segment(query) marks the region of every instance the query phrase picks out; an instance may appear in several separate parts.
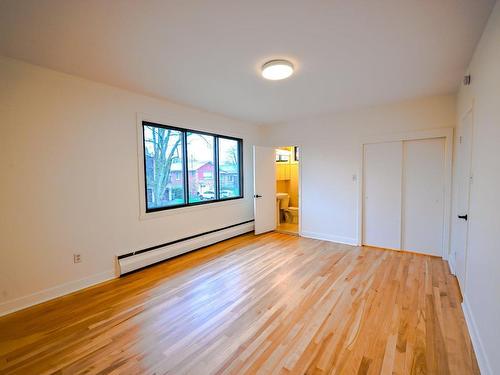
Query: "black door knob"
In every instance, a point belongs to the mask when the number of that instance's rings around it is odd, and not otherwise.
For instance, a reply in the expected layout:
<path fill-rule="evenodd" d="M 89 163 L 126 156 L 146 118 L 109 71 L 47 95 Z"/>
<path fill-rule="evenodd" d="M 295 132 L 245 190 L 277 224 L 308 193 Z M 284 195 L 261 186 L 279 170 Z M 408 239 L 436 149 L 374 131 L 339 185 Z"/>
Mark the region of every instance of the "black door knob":
<path fill-rule="evenodd" d="M 255 198 L 259 198 L 263 196 L 256 194 L 254 196 Z"/>
<path fill-rule="evenodd" d="M 466 214 L 464 215 L 458 215 L 459 220 L 460 219 L 464 219 L 466 222 L 468 219 L 468 215 Z"/>

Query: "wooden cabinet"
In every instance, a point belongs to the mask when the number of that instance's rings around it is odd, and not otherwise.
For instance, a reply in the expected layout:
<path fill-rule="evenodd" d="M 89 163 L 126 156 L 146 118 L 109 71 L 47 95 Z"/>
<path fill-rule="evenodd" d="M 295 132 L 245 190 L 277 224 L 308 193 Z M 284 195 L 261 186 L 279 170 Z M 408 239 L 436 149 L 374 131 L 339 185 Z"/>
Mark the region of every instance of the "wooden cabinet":
<path fill-rule="evenodd" d="M 288 163 L 276 163 L 276 180 L 290 180 L 291 176 L 291 171 L 290 164 Z"/>

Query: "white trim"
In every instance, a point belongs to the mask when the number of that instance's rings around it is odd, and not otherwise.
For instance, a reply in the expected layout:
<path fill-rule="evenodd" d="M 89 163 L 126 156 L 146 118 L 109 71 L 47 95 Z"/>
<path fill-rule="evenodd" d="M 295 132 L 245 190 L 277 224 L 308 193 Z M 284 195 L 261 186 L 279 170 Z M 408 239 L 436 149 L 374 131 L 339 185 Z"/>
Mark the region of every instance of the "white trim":
<path fill-rule="evenodd" d="M 480 337 L 478 329 L 469 304 L 466 296 L 464 294 L 464 300 L 462 304 L 462 307 L 464 314 L 465 319 L 471 339 L 481 373 L 481 374 L 486 375 L 493 375 L 492 368 L 484 350 L 484 346 Z"/>
<path fill-rule="evenodd" d="M 143 135 L 142 125 L 143 121 L 148 121 L 177 127 L 210 132 L 214 130 L 210 129 L 203 129 L 197 126 L 181 124 L 175 119 L 162 116 L 155 116 L 138 112 L 136 115 L 137 153 L 138 170 L 137 170 L 139 189 L 139 221 L 153 219 L 203 210 L 211 209 L 223 206 L 251 204 L 253 197 L 246 194 L 244 188 L 244 197 L 240 199 L 234 199 L 226 201 L 215 202 L 205 205 L 187 206 L 174 209 L 146 213 L 146 204 L 144 192 L 145 191 L 144 164 Z M 244 137 L 241 133 L 224 131 L 224 135 L 244 139 Z M 245 154 L 245 142 L 243 142 L 243 148 L 242 153 Z"/>
<path fill-rule="evenodd" d="M 440 128 L 435 129 L 380 135 L 372 135 L 361 138 L 359 160 L 360 171 L 358 181 L 358 198 L 357 237 L 356 244 L 360 246 L 363 242 L 362 234 L 363 232 L 363 200 L 364 178 L 364 144 L 403 141 L 438 138 L 445 138 L 445 181 L 444 204 L 443 242 L 442 257 L 448 260 L 450 251 L 451 206 L 452 172 L 453 140 L 454 128 Z"/>
<path fill-rule="evenodd" d="M 389 142 L 403 141 L 424 139 L 439 138 L 453 136 L 453 132 L 454 128 L 436 128 L 438 129 L 433 129 L 414 131 L 399 133 L 394 133 L 379 135 L 372 135 L 361 137 L 362 144 L 382 143 Z"/>
<path fill-rule="evenodd" d="M 299 148 L 299 160 L 297 161 L 298 175 L 298 201 L 299 209 L 298 228 L 298 232 L 299 236 L 303 236 L 302 225 L 302 217 L 303 219 L 302 210 L 302 205 L 303 207 L 302 198 L 302 163 L 303 157 L 302 146 L 297 144 L 294 146 Z"/>
<path fill-rule="evenodd" d="M 455 276 L 456 276 L 454 261 L 454 259 L 455 257 L 450 254 L 450 258 L 448 259 L 448 263 L 450 270 L 451 274 Z"/>
<path fill-rule="evenodd" d="M 231 199 L 231 200 L 215 202 L 208 204 L 181 207 L 174 209 L 166 210 L 162 211 L 158 211 L 147 213 L 141 209 L 140 220 L 148 220 L 170 216 L 175 215 L 185 214 L 190 212 L 194 212 L 204 210 L 227 206 L 250 205 L 253 198 L 249 198 L 245 197 L 240 199 Z M 141 194 L 142 198 L 141 198 L 144 202 L 144 194 Z"/>
<path fill-rule="evenodd" d="M 343 244 L 354 246 L 357 246 L 357 239 L 355 238 L 346 237 L 322 233 L 307 231 L 302 231 L 301 236 L 308 238 Z"/>
<path fill-rule="evenodd" d="M 179 255 L 191 251 L 240 235 L 254 230 L 254 222 L 238 225 L 238 226 L 207 234 L 202 236 L 161 247 L 157 249 L 120 259 L 117 259 L 117 262 L 120 274 L 124 274 L 147 266 Z"/>
<path fill-rule="evenodd" d="M 136 131 L 137 135 L 137 152 L 138 156 L 137 159 L 138 167 L 139 199 L 139 219 L 142 220 L 151 217 L 146 214 L 146 203 L 144 194 L 145 190 L 145 180 L 144 158 L 143 139 L 143 135 L 142 122 L 149 117 L 145 114 L 141 113 L 137 113 Z"/>
<path fill-rule="evenodd" d="M 404 219 L 406 212 L 406 203 L 405 199 L 406 197 L 405 193 L 407 186 L 406 182 L 407 178 L 407 171 L 405 167 L 407 160 L 406 156 L 407 146 L 406 142 L 402 141 L 401 144 L 401 154 L 402 158 L 401 167 L 401 179 L 400 183 L 401 191 L 401 212 L 400 216 L 401 220 L 400 225 L 400 240 L 399 238 L 400 245 L 400 249 L 405 249 L 406 244 L 404 240 L 405 236 L 404 236 L 406 228 L 406 222 Z M 442 248 L 444 243 L 441 243 Z"/>
<path fill-rule="evenodd" d="M 76 291 L 110 280 L 117 277 L 115 270 L 110 270 L 99 273 L 80 279 L 72 281 L 46 289 L 24 296 L 4 302 L 0 304 L 0 316 L 2 316 L 29 307 L 42 303 L 55 298 L 69 294 Z"/>
<path fill-rule="evenodd" d="M 183 128 L 205 132 L 214 133 L 231 137 L 244 139 L 246 136 L 244 132 L 235 131 L 233 126 L 229 129 L 215 129 L 212 127 L 200 126 L 196 124 L 191 122 L 187 123 L 180 119 L 176 117 L 156 114 L 154 115 L 142 112 L 136 112 L 137 124 L 138 126 L 142 127 L 142 121 L 146 121 L 156 123 L 167 125 L 179 128 Z M 142 148 L 142 144 L 140 144 L 140 148 Z M 142 134 L 142 128 L 140 128 L 141 132 Z"/>
<path fill-rule="evenodd" d="M 471 198 L 471 194 L 473 187 L 473 183 L 469 180 L 469 186 L 466 204 L 468 218 L 466 226 L 465 241 L 463 251 L 465 252 L 464 257 L 464 275 L 459 275 L 455 274 L 461 287 L 463 296 L 465 295 L 467 286 L 467 264 L 469 245 L 469 236 L 471 224 L 470 204 Z M 463 123 L 466 116 L 470 114 L 471 115 L 470 144 L 470 151 L 467 157 L 469 160 L 469 171 L 467 171 L 470 178 L 474 175 L 473 162 L 474 132 L 474 99 L 467 110 L 463 113 L 457 126 L 457 136 L 461 137 L 463 130 Z M 459 206 L 459 193 L 460 187 L 456 186 L 457 190 L 455 197 L 454 204 L 455 212 L 452 213 L 455 224 L 459 219 L 454 215 L 463 214 L 458 212 Z M 457 250 L 450 248 L 450 259 L 453 259 L 453 264 L 455 270 L 456 268 Z M 459 143 L 457 139 L 457 169 L 456 171 L 459 177 L 461 173 L 458 157 Z M 463 181 L 458 181 L 459 185 Z M 461 280 L 461 276 L 463 276 L 463 280 Z M 453 254 L 451 253 L 453 249 Z"/>

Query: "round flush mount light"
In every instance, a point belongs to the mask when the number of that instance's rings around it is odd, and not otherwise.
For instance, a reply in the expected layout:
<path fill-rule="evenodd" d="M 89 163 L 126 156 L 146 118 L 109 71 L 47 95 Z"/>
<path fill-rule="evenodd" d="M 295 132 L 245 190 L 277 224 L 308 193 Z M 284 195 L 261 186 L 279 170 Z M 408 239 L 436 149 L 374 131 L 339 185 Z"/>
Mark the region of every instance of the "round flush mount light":
<path fill-rule="evenodd" d="M 289 77 L 293 74 L 294 70 L 293 64 L 286 60 L 272 60 L 265 63 L 262 67 L 262 75 L 265 79 L 272 80 L 280 80 L 285 79 Z"/>

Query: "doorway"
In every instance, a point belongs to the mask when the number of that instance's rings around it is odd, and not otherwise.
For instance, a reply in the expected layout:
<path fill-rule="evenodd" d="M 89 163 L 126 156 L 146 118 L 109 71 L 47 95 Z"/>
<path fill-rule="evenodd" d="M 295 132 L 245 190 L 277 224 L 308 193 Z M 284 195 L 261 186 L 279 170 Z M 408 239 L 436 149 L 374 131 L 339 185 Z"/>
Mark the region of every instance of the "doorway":
<path fill-rule="evenodd" d="M 275 149 L 275 162 L 276 166 L 275 171 L 276 195 L 276 231 L 296 235 L 299 235 L 300 212 L 299 205 L 299 185 L 300 151 L 298 146 L 283 146 Z"/>

